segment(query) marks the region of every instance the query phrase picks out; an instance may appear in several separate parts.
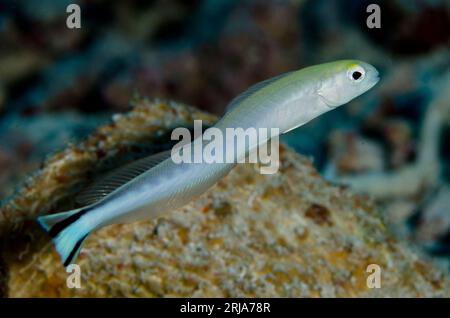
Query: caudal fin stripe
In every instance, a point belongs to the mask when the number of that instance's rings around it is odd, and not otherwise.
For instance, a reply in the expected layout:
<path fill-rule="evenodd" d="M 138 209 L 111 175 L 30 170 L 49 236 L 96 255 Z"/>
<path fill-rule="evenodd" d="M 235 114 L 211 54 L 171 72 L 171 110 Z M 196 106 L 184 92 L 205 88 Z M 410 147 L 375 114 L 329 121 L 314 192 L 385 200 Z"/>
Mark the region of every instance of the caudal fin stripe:
<path fill-rule="evenodd" d="M 69 255 L 65 261 L 64 262 L 64 266 L 66 267 L 72 263 L 73 258 L 77 255 L 80 248 L 83 242 L 86 238 L 88 235 L 88 234 L 84 236 L 79 240 L 77 242 L 71 251 Z"/>
<path fill-rule="evenodd" d="M 87 212 L 88 212 L 88 209 L 84 209 L 80 211 L 55 224 L 56 225 L 52 226 L 48 232 L 51 237 L 54 238 L 61 232 L 70 225 L 76 221 L 83 215 Z"/>

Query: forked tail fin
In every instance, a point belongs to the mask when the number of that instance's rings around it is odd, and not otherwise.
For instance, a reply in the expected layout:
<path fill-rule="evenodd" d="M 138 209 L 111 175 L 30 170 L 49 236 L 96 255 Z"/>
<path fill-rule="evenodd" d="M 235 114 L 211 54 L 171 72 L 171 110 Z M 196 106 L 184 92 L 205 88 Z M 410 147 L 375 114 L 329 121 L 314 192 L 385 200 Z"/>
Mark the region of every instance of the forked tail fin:
<path fill-rule="evenodd" d="M 79 219 L 90 209 L 88 208 L 82 208 L 70 211 L 38 217 L 38 221 L 44 229 L 53 239 L 54 244 L 61 257 L 64 266 L 67 266 L 75 262 L 84 241 L 90 232 L 90 229 L 86 228 L 86 224 Z"/>

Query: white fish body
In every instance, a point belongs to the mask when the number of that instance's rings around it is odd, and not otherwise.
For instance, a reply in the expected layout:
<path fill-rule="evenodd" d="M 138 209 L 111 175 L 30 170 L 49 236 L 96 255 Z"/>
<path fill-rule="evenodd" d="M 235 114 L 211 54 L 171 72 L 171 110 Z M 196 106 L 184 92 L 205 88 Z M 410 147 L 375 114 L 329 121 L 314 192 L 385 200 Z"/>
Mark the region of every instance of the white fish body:
<path fill-rule="evenodd" d="M 169 157 L 124 184 L 96 203 L 76 210 L 39 217 L 38 221 L 53 238 L 57 250 L 60 254 L 65 266 L 74 262 L 84 240 L 93 231 L 107 225 L 157 217 L 165 212 L 182 206 L 211 187 L 234 167 L 235 163 L 185 163 L 177 164 Z M 257 84 L 251 87 L 232 101 L 227 112 L 214 126 L 223 131 L 227 128 L 278 128 L 282 134 L 302 125 L 322 114 L 344 104 L 373 87 L 379 80 L 378 73 L 374 67 L 364 62 L 353 60 L 343 60 L 314 66 L 284 74 Z M 239 157 L 249 149 L 237 149 Z"/>

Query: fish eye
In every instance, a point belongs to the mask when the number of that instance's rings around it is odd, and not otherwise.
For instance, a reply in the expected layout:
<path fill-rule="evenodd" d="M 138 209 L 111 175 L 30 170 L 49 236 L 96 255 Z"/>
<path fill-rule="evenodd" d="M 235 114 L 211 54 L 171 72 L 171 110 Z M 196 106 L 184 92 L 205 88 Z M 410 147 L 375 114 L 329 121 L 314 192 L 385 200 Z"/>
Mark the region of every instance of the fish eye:
<path fill-rule="evenodd" d="M 347 74 L 350 80 L 354 82 L 359 82 L 363 80 L 365 75 L 365 70 L 361 67 L 359 66 L 355 66 L 350 69 Z"/>
<path fill-rule="evenodd" d="M 352 73 L 352 77 L 354 80 L 358 80 L 362 75 L 362 73 L 358 71 L 356 71 Z"/>

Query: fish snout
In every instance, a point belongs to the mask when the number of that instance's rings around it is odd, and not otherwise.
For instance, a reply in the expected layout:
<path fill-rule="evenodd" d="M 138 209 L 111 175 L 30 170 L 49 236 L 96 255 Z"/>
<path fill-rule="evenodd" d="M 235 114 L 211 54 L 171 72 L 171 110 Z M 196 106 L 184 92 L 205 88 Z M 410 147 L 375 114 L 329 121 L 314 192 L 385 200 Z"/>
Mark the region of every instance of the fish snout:
<path fill-rule="evenodd" d="M 378 83 L 380 79 L 380 74 L 378 70 L 373 66 L 369 64 L 365 63 L 364 68 L 366 71 L 366 76 L 369 83 L 370 86 L 371 84 L 371 87 Z"/>

